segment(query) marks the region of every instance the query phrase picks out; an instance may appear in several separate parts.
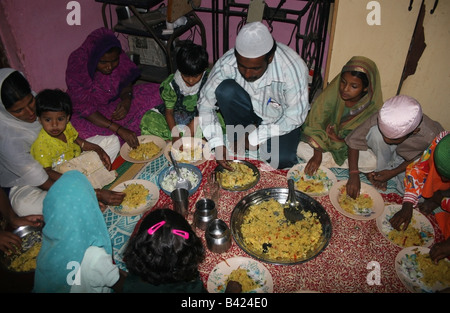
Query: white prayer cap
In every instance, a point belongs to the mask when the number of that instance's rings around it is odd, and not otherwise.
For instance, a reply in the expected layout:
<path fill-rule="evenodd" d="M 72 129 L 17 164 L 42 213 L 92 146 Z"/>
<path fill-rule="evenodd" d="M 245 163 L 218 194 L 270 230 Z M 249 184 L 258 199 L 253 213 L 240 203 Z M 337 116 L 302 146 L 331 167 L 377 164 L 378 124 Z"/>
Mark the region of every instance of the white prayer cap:
<path fill-rule="evenodd" d="M 236 38 L 235 48 L 240 55 L 246 58 L 256 58 L 262 56 L 266 54 L 272 49 L 274 42 L 273 38 L 267 27 L 263 23 L 259 22 L 254 22 L 246 24 L 242 27 L 239 33 Z"/>
<path fill-rule="evenodd" d="M 423 115 L 421 106 L 417 100 L 409 96 L 403 95 L 395 96 L 387 100 L 383 105 L 378 114 L 378 125 L 381 132 L 384 136 L 390 139 L 397 139 L 407 135 L 412 132 L 418 127 L 422 120 Z"/>

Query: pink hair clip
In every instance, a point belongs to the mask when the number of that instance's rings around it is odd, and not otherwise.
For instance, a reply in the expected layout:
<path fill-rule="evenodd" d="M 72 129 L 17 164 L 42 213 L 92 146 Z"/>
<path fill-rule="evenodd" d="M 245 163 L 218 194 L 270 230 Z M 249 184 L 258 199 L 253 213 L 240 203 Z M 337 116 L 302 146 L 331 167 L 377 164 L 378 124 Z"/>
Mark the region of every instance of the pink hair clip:
<path fill-rule="evenodd" d="M 184 239 L 188 239 L 189 237 L 189 233 L 185 231 L 174 229 L 172 231 L 173 234 L 183 237 Z"/>
<path fill-rule="evenodd" d="M 149 235 L 152 235 L 167 222 L 163 221 L 160 221 L 162 222 L 159 222 L 150 227 L 147 232 L 148 232 Z M 185 231 L 181 230 L 173 229 L 172 232 L 174 234 L 184 238 L 184 239 L 188 239 L 189 237 L 189 233 Z"/>
<path fill-rule="evenodd" d="M 159 222 L 155 224 L 148 229 L 148 233 L 149 235 L 153 235 L 156 231 L 166 223 L 165 221 L 160 221 L 162 222 Z"/>

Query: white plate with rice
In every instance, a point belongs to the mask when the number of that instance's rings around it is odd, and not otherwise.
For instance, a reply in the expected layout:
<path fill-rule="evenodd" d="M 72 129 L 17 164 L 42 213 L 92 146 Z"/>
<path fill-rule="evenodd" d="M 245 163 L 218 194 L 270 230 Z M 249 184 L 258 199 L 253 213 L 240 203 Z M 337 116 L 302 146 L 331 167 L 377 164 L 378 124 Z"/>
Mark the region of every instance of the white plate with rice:
<path fill-rule="evenodd" d="M 207 283 L 207 289 L 209 293 L 224 293 L 226 288 L 226 283 L 228 278 L 232 273 L 234 271 L 238 269 L 244 269 L 249 277 L 242 281 L 238 281 L 243 286 L 243 292 L 250 293 L 273 293 L 273 281 L 272 276 L 268 269 L 264 265 L 257 261 L 246 257 L 234 257 L 223 261 L 215 266 L 209 275 Z M 250 281 L 254 283 L 256 288 L 249 290 L 246 289 L 253 288 L 246 284 Z"/>
<path fill-rule="evenodd" d="M 398 276 L 401 281 L 410 292 L 417 293 L 430 293 L 440 291 L 447 288 L 450 288 L 450 277 L 448 274 L 450 270 L 450 261 L 444 258 L 439 261 L 439 265 L 440 267 L 432 265 L 425 271 L 421 271 L 419 264 L 419 254 L 425 255 L 429 254 L 430 249 L 426 247 L 418 247 L 414 246 L 412 247 L 405 248 L 398 253 L 395 260 L 395 269 Z"/>
<path fill-rule="evenodd" d="M 337 178 L 332 171 L 324 166 L 320 166 L 316 172 L 310 176 L 304 173 L 304 170 L 307 163 L 295 164 L 288 172 L 287 175 L 287 179 L 293 178 L 294 184 L 296 190 L 303 192 L 311 196 L 324 196 L 328 194 L 332 186 L 337 182 Z"/>
<path fill-rule="evenodd" d="M 158 202 L 159 198 L 159 188 L 153 183 L 149 181 L 140 179 L 133 180 L 129 180 L 121 183 L 116 186 L 112 191 L 122 192 L 126 192 L 127 194 L 123 201 L 121 205 L 117 206 L 108 206 L 112 211 L 117 214 L 127 216 L 133 216 L 141 214 L 152 208 Z"/>
<path fill-rule="evenodd" d="M 209 160 L 212 156 L 211 150 L 208 143 L 204 140 L 199 138 L 189 137 L 182 137 L 172 145 L 172 143 L 168 143 L 164 150 L 164 154 L 167 160 L 171 162 L 169 152 L 172 152 L 173 156 L 178 163 L 188 163 L 197 166 Z M 183 150 L 181 152 L 179 149 L 182 143 Z"/>
<path fill-rule="evenodd" d="M 417 210 L 413 210 L 413 216 L 410 224 L 410 228 L 406 231 L 396 231 L 391 225 L 390 220 L 394 215 L 397 212 L 401 209 L 402 205 L 394 204 L 386 206 L 383 212 L 376 220 L 378 230 L 391 242 L 399 247 L 404 248 L 410 246 L 419 246 L 430 247 L 434 242 L 435 233 L 431 222 L 422 213 Z"/>
<path fill-rule="evenodd" d="M 375 219 L 383 213 L 385 205 L 384 206 L 384 201 L 380 193 L 373 187 L 365 183 L 361 182 L 360 196 L 358 197 L 356 201 L 351 200 L 347 202 L 353 202 L 353 208 L 347 207 L 342 207 L 339 199 L 342 191 L 345 191 L 347 180 L 336 182 L 331 189 L 329 194 L 330 200 L 334 207 L 343 215 L 356 220 L 370 220 Z M 366 207 L 365 203 L 369 196 L 372 201 L 372 205 Z M 351 199 L 348 195 L 347 197 Z M 367 199 L 362 199 L 365 197 Z"/>
<path fill-rule="evenodd" d="M 120 150 L 120 154 L 124 160 L 133 163 L 147 163 L 154 160 L 162 155 L 167 144 L 163 138 L 157 136 L 151 135 L 144 135 L 137 137 L 140 144 L 139 148 L 133 149 L 126 143 L 123 144 Z M 134 158 L 129 154 L 133 150 L 147 148 L 147 144 L 151 143 L 152 142 L 160 149 L 156 153 L 149 156 L 148 157 L 144 155 L 142 157 Z"/>

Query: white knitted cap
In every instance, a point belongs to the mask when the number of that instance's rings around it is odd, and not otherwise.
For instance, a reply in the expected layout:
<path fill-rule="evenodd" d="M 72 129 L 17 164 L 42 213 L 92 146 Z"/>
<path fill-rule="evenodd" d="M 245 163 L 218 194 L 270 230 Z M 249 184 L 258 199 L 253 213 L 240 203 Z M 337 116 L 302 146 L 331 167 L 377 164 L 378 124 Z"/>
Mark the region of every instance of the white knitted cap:
<path fill-rule="evenodd" d="M 239 54 L 243 57 L 248 58 L 256 58 L 262 56 L 266 54 L 272 49 L 274 42 L 273 38 L 267 27 L 263 23 L 259 22 L 253 22 L 247 24 L 243 26 L 236 38 L 235 48 Z"/>

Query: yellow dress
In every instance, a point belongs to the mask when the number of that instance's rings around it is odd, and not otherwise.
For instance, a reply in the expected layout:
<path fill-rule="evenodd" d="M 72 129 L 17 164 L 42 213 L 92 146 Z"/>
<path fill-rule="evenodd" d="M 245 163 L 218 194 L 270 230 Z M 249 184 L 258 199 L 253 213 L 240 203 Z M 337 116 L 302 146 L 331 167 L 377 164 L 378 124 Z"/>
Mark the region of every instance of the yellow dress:
<path fill-rule="evenodd" d="M 81 147 L 74 142 L 78 138 L 78 133 L 69 121 L 64 132 L 67 142 L 64 142 L 51 136 L 42 128 L 37 138 L 31 147 L 31 154 L 44 168 L 53 167 L 63 162 L 73 159 L 81 154 Z"/>

